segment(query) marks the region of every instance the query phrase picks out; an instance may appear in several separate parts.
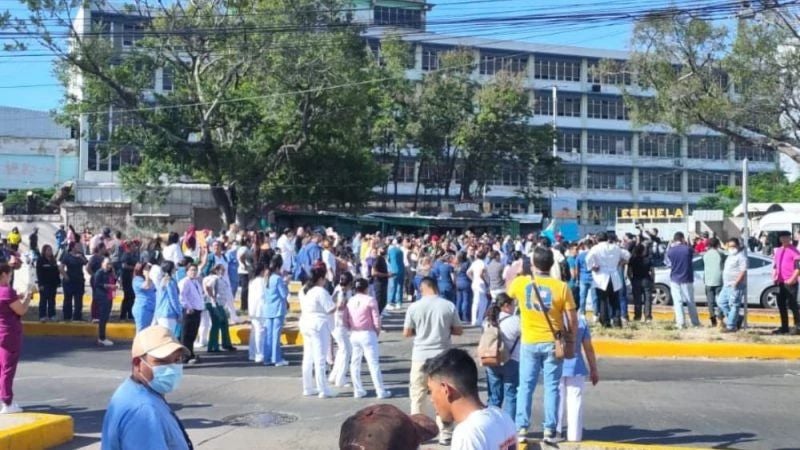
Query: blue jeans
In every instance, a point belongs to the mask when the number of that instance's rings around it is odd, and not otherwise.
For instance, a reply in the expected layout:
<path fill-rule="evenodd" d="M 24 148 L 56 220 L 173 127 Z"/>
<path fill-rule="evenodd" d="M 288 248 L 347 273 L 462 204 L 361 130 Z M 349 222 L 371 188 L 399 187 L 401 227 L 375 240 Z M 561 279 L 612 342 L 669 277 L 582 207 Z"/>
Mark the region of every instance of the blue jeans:
<path fill-rule="evenodd" d="M 264 364 L 268 363 L 275 364 L 283 361 L 281 343 L 281 333 L 284 322 L 284 317 L 278 317 L 276 318 L 269 318 L 265 319 L 264 347 Z"/>
<path fill-rule="evenodd" d="M 618 318 L 628 320 L 628 307 L 627 286 L 625 282 L 624 272 L 620 269 L 621 280 L 623 280 L 622 287 L 618 293 L 619 301 L 619 312 Z"/>
<path fill-rule="evenodd" d="M 460 319 L 462 323 L 468 323 L 471 319 L 470 315 L 471 311 L 472 294 L 471 287 L 465 288 L 458 288 L 456 291 L 456 309 Z"/>
<path fill-rule="evenodd" d="M 404 278 L 403 274 L 398 274 L 393 277 L 389 278 L 388 283 L 388 304 L 392 305 L 396 305 L 400 306 L 402 303 L 403 294 Z"/>
<path fill-rule="evenodd" d="M 599 305 L 597 301 L 597 297 L 592 286 L 592 282 L 590 281 L 588 282 L 580 282 L 578 288 L 579 286 L 579 310 L 581 314 L 585 314 L 587 307 L 587 300 L 591 300 L 595 316 L 598 316 Z"/>
<path fill-rule="evenodd" d="M 719 307 L 721 320 L 725 320 L 726 325 L 729 330 L 736 330 L 738 325 L 739 311 L 743 294 L 743 288 L 740 287 L 724 286 L 717 298 L 717 306 Z"/>
<path fill-rule="evenodd" d="M 559 401 L 559 385 L 562 373 L 563 362 L 557 359 L 554 354 L 554 343 L 541 343 L 537 344 L 521 344 L 520 353 L 519 387 L 517 397 L 516 417 L 515 421 L 518 429 L 529 429 L 534 391 L 541 371 L 543 374 L 544 398 L 544 414 L 543 429 L 554 433 L 557 426 L 557 417 Z"/>
<path fill-rule="evenodd" d="M 488 400 L 488 404 L 503 409 L 510 417 L 514 417 L 516 413 L 517 397 L 517 393 L 519 382 L 519 362 L 515 360 L 508 360 L 503 366 L 486 368 L 487 390 L 489 396 Z"/>

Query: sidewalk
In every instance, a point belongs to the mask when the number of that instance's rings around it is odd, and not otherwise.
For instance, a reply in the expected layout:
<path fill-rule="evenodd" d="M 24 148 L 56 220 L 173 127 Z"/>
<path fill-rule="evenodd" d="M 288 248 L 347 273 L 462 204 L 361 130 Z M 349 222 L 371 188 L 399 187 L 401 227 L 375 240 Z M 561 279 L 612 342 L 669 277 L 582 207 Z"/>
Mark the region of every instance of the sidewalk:
<path fill-rule="evenodd" d="M 0 450 L 41 450 L 57 446 L 71 441 L 74 435 L 73 420 L 70 416 L 34 413 L 19 413 L 0 416 Z"/>

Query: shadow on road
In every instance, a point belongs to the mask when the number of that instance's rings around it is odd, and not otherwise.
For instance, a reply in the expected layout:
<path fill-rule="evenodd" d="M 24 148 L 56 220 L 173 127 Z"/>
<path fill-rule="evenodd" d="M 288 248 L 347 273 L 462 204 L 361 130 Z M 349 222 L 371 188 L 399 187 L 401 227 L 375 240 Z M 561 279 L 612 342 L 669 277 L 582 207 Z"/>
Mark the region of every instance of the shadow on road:
<path fill-rule="evenodd" d="M 658 430 L 648 430 L 625 425 L 610 426 L 595 430 L 585 430 L 584 439 L 612 441 L 641 444 L 652 444 L 671 445 L 692 444 L 696 445 L 709 444 L 716 448 L 730 448 L 743 443 L 756 441 L 757 434 L 746 432 L 712 435 L 698 435 L 692 434 L 691 430 L 681 428 Z"/>

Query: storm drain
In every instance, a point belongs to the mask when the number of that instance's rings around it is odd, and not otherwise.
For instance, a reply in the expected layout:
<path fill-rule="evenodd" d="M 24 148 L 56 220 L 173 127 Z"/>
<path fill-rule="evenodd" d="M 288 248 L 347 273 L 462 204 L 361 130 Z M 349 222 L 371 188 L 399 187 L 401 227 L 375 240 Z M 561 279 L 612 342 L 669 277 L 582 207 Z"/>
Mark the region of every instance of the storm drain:
<path fill-rule="evenodd" d="M 289 424 L 297 421 L 298 417 L 294 415 L 285 413 L 270 411 L 264 412 L 256 412 L 245 414 L 230 416 L 223 419 L 223 421 L 231 425 L 238 426 L 244 426 L 252 428 L 267 428 Z"/>

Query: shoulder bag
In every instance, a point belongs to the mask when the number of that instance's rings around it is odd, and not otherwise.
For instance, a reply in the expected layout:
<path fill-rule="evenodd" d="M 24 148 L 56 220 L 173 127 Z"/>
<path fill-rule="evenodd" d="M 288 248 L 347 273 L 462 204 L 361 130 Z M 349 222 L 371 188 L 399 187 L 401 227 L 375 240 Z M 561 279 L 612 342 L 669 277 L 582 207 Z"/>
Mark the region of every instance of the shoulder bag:
<path fill-rule="evenodd" d="M 539 304 L 554 338 L 554 349 L 555 357 L 560 360 L 567 359 L 571 359 L 575 357 L 575 347 L 574 342 L 567 339 L 568 333 L 555 330 L 546 308 L 539 294 L 538 287 L 535 282 L 532 282 L 532 290 Z M 564 325 L 566 328 L 566 323 Z"/>

